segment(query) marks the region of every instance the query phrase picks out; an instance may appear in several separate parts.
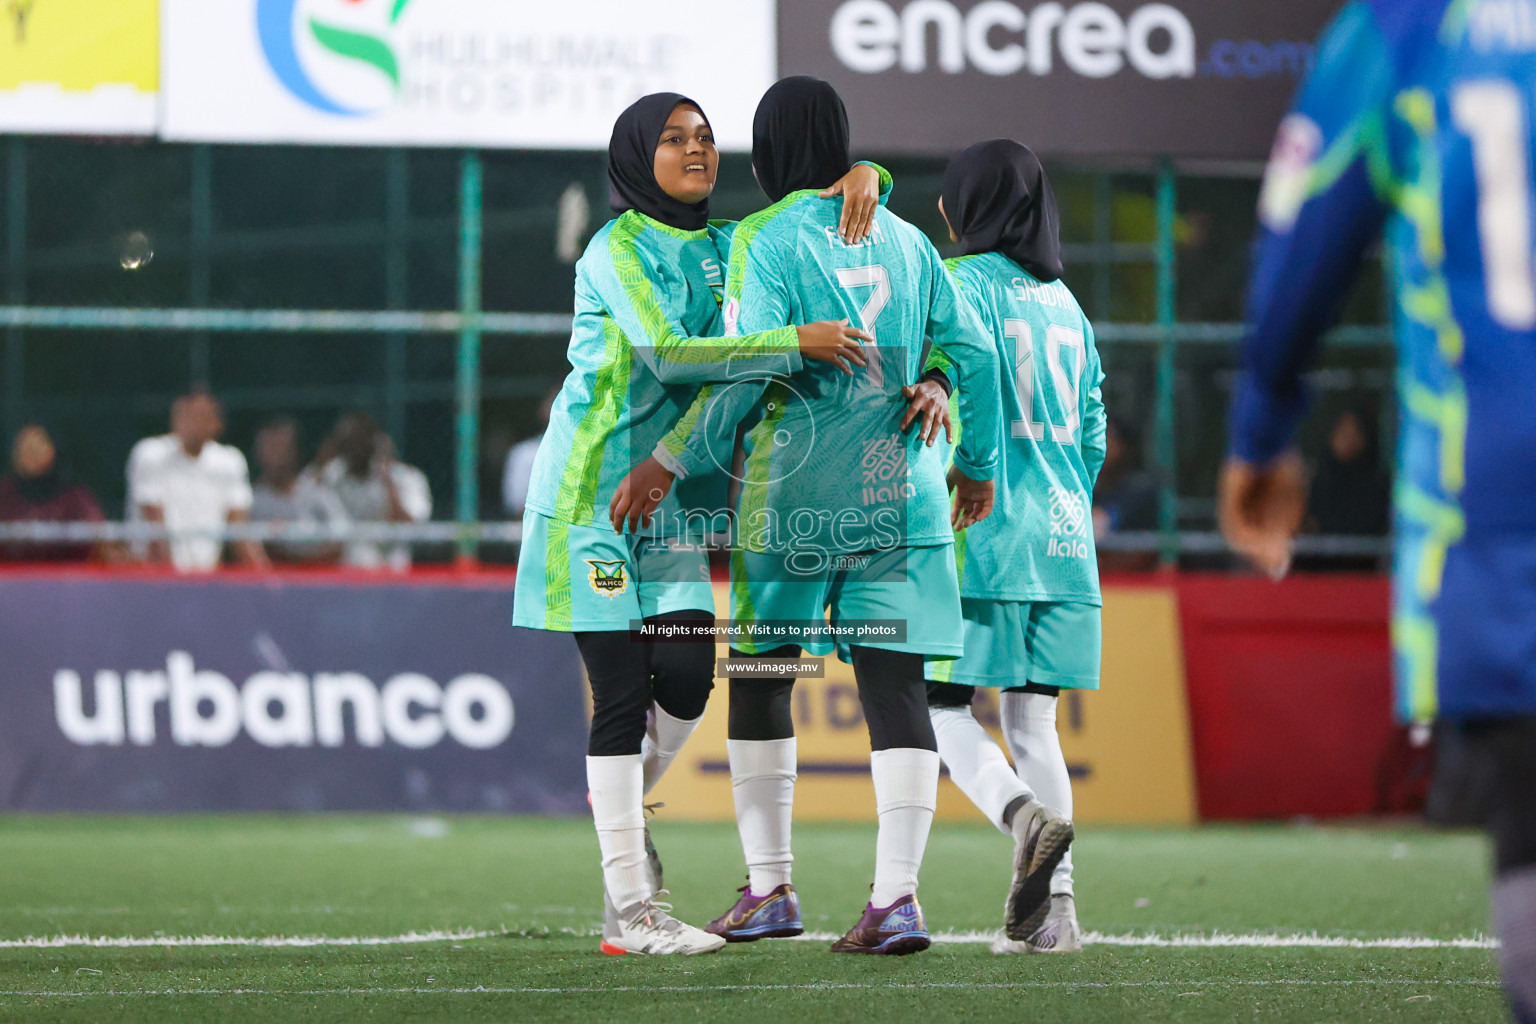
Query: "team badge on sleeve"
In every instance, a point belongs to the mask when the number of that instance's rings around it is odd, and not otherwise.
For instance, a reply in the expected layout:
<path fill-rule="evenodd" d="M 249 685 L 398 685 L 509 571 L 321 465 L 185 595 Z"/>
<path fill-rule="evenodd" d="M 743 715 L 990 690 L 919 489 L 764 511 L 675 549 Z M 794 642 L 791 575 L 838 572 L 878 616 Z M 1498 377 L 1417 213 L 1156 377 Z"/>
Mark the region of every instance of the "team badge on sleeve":
<path fill-rule="evenodd" d="M 1280 235 L 1289 232 L 1309 195 L 1313 168 L 1321 151 L 1323 142 L 1321 129 L 1316 122 L 1303 114 L 1293 113 L 1281 121 L 1266 170 L 1259 201 L 1259 216 L 1267 228 Z"/>
<path fill-rule="evenodd" d="M 587 559 L 587 563 L 592 567 L 588 577 L 592 590 L 599 595 L 612 598 L 622 595 L 628 590 L 628 579 L 623 561 L 600 561 Z"/>

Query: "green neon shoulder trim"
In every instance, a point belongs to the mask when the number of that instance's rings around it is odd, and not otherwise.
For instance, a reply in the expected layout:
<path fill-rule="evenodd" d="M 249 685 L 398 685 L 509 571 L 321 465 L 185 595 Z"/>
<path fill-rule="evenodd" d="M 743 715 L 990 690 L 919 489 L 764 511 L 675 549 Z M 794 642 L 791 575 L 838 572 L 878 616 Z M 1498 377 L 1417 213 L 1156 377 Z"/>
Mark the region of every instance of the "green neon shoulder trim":
<path fill-rule="evenodd" d="M 726 295 L 739 297 L 745 275 L 747 253 L 760 231 L 776 218 L 802 199 L 817 196 L 818 190 L 808 189 L 790 193 L 774 204 L 745 218 L 739 223 L 732 241 L 726 289 Z"/>

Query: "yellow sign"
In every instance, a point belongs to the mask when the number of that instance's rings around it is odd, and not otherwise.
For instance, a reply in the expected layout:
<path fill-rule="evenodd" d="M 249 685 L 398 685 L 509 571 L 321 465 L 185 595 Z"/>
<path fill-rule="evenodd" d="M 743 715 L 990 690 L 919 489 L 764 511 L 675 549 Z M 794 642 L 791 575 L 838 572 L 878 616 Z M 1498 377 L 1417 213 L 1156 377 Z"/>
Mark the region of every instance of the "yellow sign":
<path fill-rule="evenodd" d="M 1064 691 L 1058 706 L 1058 730 L 1073 783 L 1075 819 L 1081 822 L 1186 824 L 1195 820 L 1196 806 L 1176 596 L 1171 589 L 1111 588 L 1105 592 L 1102 690 L 1095 692 Z M 796 820 L 872 820 L 875 816 L 867 733 L 851 667 L 829 657 L 824 679 L 802 679 L 795 684 L 793 703 L 800 763 L 794 803 Z M 726 749 L 727 697 L 723 682 L 712 697 L 703 722 L 650 798 L 666 802 L 668 818 L 695 820 L 731 820 L 734 814 Z M 938 819 L 982 821 L 975 808 L 946 777 L 940 783 Z M 996 690 L 980 690 L 977 715 L 997 739 Z M 725 606 L 724 592 L 717 586 L 717 607 Z"/>
<path fill-rule="evenodd" d="M 158 0 L 0 0 L 0 131 L 49 133 L 148 134 L 156 130 L 158 74 Z"/>

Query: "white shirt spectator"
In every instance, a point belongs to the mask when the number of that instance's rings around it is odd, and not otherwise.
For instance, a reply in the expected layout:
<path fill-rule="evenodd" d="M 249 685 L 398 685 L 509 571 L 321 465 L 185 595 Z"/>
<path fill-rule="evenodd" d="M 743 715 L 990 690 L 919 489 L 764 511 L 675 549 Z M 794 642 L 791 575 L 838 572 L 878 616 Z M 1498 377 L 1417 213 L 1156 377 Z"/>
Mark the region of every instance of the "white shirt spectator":
<path fill-rule="evenodd" d="M 317 482 L 311 474 L 301 473 L 294 481 L 292 489 L 286 494 L 259 483 L 255 486 L 251 514 L 251 521 L 286 525 L 344 527 L 348 522 L 348 515 L 338 496 L 329 488 Z M 318 546 L 314 543 L 271 540 L 265 544 L 274 557 L 289 561 L 304 561 L 313 556 Z"/>
<path fill-rule="evenodd" d="M 515 444 L 509 451 L 505 461 L 502 487 L 504 506 L 509 515 L 519 518 L 523 515 L 535 457 L 543 438 L 542 434 Z"/>
<path fill-rule="evenodd" d="M 224 545 L 218 533 L 224 528 L 232 511 L 249 511 L 253 498 L 246 459 L 237 448 L 210 441 L 204 445 L 196 458 L 188 455 L 177 435 L 169 434 L 140 440 L 131 451 L 127 471 L 128 493 L 131 506 L 136 510 L 148 505 L 161 508 L 170 540 L 171 561 L 180 572 L 208 572 L 219 566 Z"/>
<path fill-rule="evenodd" d="M 337 457 L 320 469 L 320 481 L 336 495 L 349 518 L 355 523 L 387 522 L 389 507 L 388 496 L 384 481 L 376 468 L 367 477 L 359 479 L 347 473 L 345 460 Z M 413 524 L 430 520 L 432 508 L 430 485 L 424 473 L 415 467 L 398 462 L 391 462 L 390 472 L 400 506 Z M 410 546 L 403 544 L 387 546 L 371 541 L 352 541 L 347 544 L 343 558 L 343 565 L 368 569 L 389 568 L 398 571 L 407 571 L 411 565 Z"/>

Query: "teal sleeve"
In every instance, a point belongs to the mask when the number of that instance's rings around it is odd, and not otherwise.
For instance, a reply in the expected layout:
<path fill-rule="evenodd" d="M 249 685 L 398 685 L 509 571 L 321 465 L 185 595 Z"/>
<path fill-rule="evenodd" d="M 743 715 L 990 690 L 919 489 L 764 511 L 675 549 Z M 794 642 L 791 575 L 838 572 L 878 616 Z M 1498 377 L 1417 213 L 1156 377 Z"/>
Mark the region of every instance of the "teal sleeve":
<path fill-rule="evenodd" d="M 999 361 L 993 337 L 970 304 L 961 295 L 954 279 L 930 244 L 927 249 L 931 270 L 928 334 L 933 339 L 935 351 L 954 368 L 945 370 L 960 395 L 961 436 L 953 464 L 974 481 L 992 480 L 998 463 L 1002 421 L 999 397 Z"/>
<path fill-rule="evenodd" d="M 863 165 L 868 166 L 876 170 L 879 176 L 880 189 L 879 194 L 879 205 L 886 206 L 893 189 L 893 177 L 887 169 L 872 161 L 863 160 L 855 162 L 855 166 Z"/>
<path fill-rule="evenodd" d="M 679 422 L 658 444 L 652 455 L 679 478 L 718 466 L 729 466 L 733 455 L 737 426 L 758 403 L 768 382 L 766 373 L 753 379 L 703 389 Z M 791 313 L 790 298 L 776 259 L 766 246 L 750 244 L 754 232 L 737 232 L 732 244 L 725 303 L 726 333 L 732 338 L 787 329 Z"/>
<path fill-rule="evenodd" d="M 1083 379 L 1087 386 L 1081 400 L 1081 454 L 1087 473 L 1090 494 L 1096 482 L 1106 456 L 1107 415 L 1102 398 L 1102 384 L 1105 377 L 1095 343 L 1092 328 L 1085 320 L 1084 324 L 1088 365 Z"/>
<path fill-rule="evenodd" d="M 621 221 L 609 234 L 609 261 L 599 261 L 594 269 L 584 266 L 581 271 L 601 300 L 605 311 L 630 341 L 636 356 L 663 383 L 703 383 L 759 374 L 790 373 L 801 367 L 797 333 L 793 328 L 736 338 L 693 337 L 682 326 L 679 315 L 686 295 L 685 281 L 667 282 L 666 275 L 634 242 L 634 236 Z M 658 281 L 674 286 L 657 288 Z"/>

